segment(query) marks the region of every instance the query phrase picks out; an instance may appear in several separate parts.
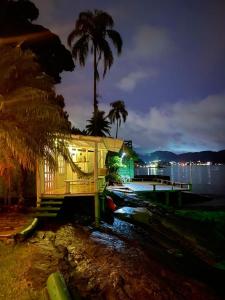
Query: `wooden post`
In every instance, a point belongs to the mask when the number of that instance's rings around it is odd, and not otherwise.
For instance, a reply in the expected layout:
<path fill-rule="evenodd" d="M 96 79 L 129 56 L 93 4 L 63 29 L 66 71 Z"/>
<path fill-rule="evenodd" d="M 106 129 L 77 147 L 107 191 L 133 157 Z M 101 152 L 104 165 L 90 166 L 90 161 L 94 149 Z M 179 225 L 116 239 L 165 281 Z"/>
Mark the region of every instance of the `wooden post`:
<path fill-rule="evenodd" d="M 98 144 L 99 143 L 95 142 L 94 163 L 94 190 L 95 194 L 94 198 L 95 204 L 95 223 L 96 227 L 98 227 L 100 223 L 100 205 L 99 201 L 98 184 Z"/>
<path fill-rule="evenodd" d="M 178 193 L 178 207 L 181 207 L 182 205 L 182 195 L 180 190 Z"/>
<path fill-rule="evenodd" d="M 166 205 L 169 205 L 169 192 L 167 191 L 165 192 L 166 200 Z"/>
<path fill-rule="evenodd" d="M 38 161 L 36 163 L 36 197 L 37 199 L 36 206 L 39 207 L 41 202 L 41 196 L 40 198 L 41 192 L 41 186 L 40 175 L 40 171 Z"/>
<path fill-rule="evenodd" d="M 66 182 L 66 189 L 65 193 L 68 194 L 70 194 L 70 181 L 68 180 L 64 181 Z"/>

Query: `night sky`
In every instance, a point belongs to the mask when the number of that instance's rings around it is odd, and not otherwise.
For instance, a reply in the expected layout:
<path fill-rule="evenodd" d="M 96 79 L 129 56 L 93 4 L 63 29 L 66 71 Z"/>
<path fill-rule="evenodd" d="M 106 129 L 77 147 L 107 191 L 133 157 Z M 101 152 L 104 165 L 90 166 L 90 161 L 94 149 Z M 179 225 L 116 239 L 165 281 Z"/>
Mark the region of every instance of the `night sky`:
<path fill-rule="evenodd" d="M 78 1 L 72 0 L 33 0 L 40 12 L 39 18 L 36 22 L 48 28 L 59 36 L 66 46 L 67 35 L 71 32 L 80 11 L 96 9 L 104 10 L 111 14 L 115 23 L 114 29 L 120 32 L 124 43 L 123 51 L 120 57 L 115 56 L 114 64 L 104 79 L 100 82 L 98 92 L 101 96 L 100 100 L 100 108 L 108 112 L 110 102 L 118 100 L 124 100 L 129 114 L 127 121 L 119 130 L 119 137 L 123 139 L 131 139 L 138 152 L 147 152 L 157 150 L 168 150 L 176 152 L 211 150 L 220 150 L 225 149 L 225 0 L 143 0 L 139 1 L 125 0 L 115 1 L 99 0 Z M 74 72 L 66 72 L 62 74 L 62 83 L 57 86 L 57 91 L 64 96 L 67 110 L 73 125 L 83 129 L 93 110 L 93 68 L 92 58 L 90 55 L 86 65 L 83 69 L 78 64 Z"/>

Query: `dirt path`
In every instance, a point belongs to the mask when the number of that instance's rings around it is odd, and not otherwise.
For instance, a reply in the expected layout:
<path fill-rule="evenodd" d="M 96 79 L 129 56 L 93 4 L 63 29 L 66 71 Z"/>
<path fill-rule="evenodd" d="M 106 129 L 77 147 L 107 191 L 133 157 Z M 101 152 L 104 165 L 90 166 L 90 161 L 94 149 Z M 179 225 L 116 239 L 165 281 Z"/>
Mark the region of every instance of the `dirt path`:
<path fill-rule="evenodd" d="M 104 226 L 98 231 L 86 226 L 64 225 L 46 226 L 42 228 L 30 239 L 20 245 L 8 245 L 0 244 L 0 284 L 2 288 L 0 292 L 0 299 L 37 300 L 44 299 L 43 292 L 48 276 L 58 270 L 62 272 L 64 276 L 72 294 L 79 292 L 83 299 L 131 300 L 168 299 L 174 300 L 178 299 L 211 300 L 222 299 L 206 284 L 193 279 L 194 277 L 178 271 L 163 262 L 162 256 L 157 256 L 158 245 L 154 245 L 154 241 L 149 240 L 149 236 L 132 225 L 122 221 L 117 221 L 121 229 L 115 230 L 109 226 Z M 144 247 L 143 242 L 146 238 L 146 243 L 152 247 Z M 142 242 L 137 238 L 142 235 Z"/>

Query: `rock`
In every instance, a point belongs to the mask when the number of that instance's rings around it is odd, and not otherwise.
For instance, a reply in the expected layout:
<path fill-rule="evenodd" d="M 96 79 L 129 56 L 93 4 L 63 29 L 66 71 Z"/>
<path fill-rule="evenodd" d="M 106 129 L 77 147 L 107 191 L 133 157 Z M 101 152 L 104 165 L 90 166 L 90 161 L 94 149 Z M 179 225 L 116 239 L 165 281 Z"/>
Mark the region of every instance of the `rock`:
<path fill-rule="evenodd" d="M 38 239 L 44 239 L 45 237 L 46 232 L 42 231 L 37 231 L 36 236 Z"/>
<path fill-rule="evenodd" d="M 56 236 L 56 234 L 55 233 L 51 231 L 47 231 L 45 234 L 45 239 L 46 239 L 54 243 Z"/>
<path fill-rule="evenodd" d="M 114 214 L 119 218 L 123 220 L 131 221 L 131 222 L 133 221 L 147 225 L 151 223 L 152 218 L 152 214 L 147 208 L 143 207 L 124 207 L 115 211 Z"/>

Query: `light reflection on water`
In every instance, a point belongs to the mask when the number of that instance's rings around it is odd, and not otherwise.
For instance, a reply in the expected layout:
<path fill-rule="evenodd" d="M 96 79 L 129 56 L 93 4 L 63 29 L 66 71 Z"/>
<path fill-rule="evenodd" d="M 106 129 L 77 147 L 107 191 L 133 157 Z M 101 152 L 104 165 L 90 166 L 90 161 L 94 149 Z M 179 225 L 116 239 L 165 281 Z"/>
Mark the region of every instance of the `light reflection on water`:
<path fill-rule="evenodd" d="M 195 165 L 189 166 L 184 166 L 172 165 L 174 166 L 166 167 L 161 169 L 153 168 L 136 168 L 136 175 L 163 175 L 170 176 L 171 181 L 175 181 L 188 183 L 192 183 L 193 187 L 193 192 L 199 193 L 219 195 L 225 195 L 225 165 L 217 166 L 199 166 Z"/>

